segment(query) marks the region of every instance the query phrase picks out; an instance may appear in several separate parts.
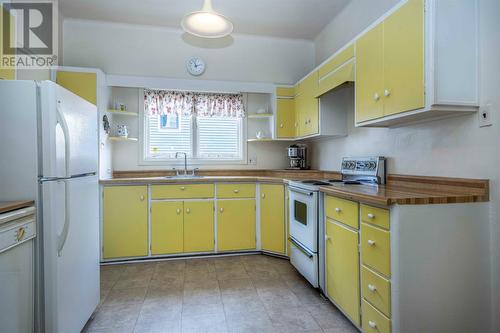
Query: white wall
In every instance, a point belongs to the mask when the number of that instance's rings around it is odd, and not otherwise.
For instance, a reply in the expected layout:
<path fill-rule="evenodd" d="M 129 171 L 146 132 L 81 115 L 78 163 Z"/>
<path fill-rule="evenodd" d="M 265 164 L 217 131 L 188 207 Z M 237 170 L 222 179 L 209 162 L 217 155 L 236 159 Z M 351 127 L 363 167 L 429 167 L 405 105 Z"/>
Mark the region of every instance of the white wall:
<path fill-rule="evenodd" d="M 220 41 L 212 41 L 191 37 L 179 30 L 112 23 L 66 19 L 64 23 L 63 51 L 65 66 L 98 67 L 108 74 L 147 76 L 157 76 L 173 78 L 190 78 L 185 69 L 185 63 L 188 58 L 195 55 L 202 57 L 207 62 L 207 69 L 201 79 L 216 80 L 294 83 L 314 66 L 314 45 L 312 41 L 286 39 L 235 34 Z"/>
<path fill-rule="evenodd" d="M 495 332 L 500 332 L 500 184 L 500 172 L 498 168 L 500 164 L 500 42 L 500 24 L 498 20 L 500 13 L 500 2 L 496 0 L 480 0 L 480 23 L 481 105 L 492 104 L 493 127 L 478 128 L 477 115 L 467 116 L 393 129 L 378 129 L 354 128 L 354 114 L 349 114 L 349 135 L 344 138 L 317 142 L 312 144 L 312 164 L 314 168 L 329 170 L 338 170 L 342 156 L 354 155 L 383 155 L 389 157 L 388 173 L 476 178 L 487 178 L 491 180 L 491 202 L 490 206 L 492 251 L 492 273 L 491 278 L 493 282 L 492 299 L 495 303 L 493 319 L 496 323 Z M 373 1 L 353 0 L 325 29 L 316 40 L 317 62 L 320 62 L 343 45 L 348 40 L 348 36 L 354 37 L 388 9 L 393 0 Z"/>
<path fill-rule="evenodd" d="M 365 29 L 370 24 L 380 17 L 394 5 L 400 1 L 398 0 L 351 0 L 319 34 L 315 39 L 315 51 L 316 63 L 319 64 L 339 49 L 350 41 L 359 33 Z"/>

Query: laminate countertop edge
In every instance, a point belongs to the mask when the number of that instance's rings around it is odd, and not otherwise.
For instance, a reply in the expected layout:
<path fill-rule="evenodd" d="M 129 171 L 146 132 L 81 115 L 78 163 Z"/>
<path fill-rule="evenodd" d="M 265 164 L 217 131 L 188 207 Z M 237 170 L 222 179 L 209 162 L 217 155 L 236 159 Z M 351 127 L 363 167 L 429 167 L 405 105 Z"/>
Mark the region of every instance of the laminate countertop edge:
<path fill-rule="evenodd" d="M 404 175 L 388 175 L 387 184 L 378 186 L 334 184 L 330 186 L 321 186 L 320 191 L 326 194 L 364 203 L 383 206 L 400 205 L 417 205 L 485 202 L 489 202 L 489 180 L 484 179 L 453 178 Z M 183 178 L 179 179 L 160 177 L 134 177 L 105 179 L 99 181 L 102 186 L 120 185 L 154 185 L 211 183 L 252 182 L 282 184 L 287 184 L 292 180 L 311 178 L 311 173 L 318 175 L 326 175 L 325 179 L 339 178 L 340 174 L 336 172 L 310 171 L 305 173 L 281 171 L 261 171 L 258 175 L 224 176 L 220 175 L 214 176 L 205 176 L 198 178 Z M 266 174 L 273 176 L 264 176 Z"/>

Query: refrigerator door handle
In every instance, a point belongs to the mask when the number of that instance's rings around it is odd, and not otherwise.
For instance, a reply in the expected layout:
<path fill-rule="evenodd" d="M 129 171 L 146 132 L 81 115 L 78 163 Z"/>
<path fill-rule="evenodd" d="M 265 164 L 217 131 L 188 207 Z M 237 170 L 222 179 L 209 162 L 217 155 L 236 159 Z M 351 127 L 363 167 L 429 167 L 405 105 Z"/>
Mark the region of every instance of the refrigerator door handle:
<path fill-rule="evenodd" d="M 70 139 L 68 126 L 61 110 L 61 101 L 57 101 L 57 108 L 56 106 L 57 114 L 57 121 L 60 125 L 63 132 L 65 145 L 65 177 L 69 177 L 70 175 L 70 151 L 70 143 L 69 141 Z"/>
<path fill-rule="evenodd" d="M 64 218 L 64 223 L 63 228 L 61 234 L 57 236 L 57 244 L 58 242 L 57 250 L 58 256 L 61 257 L 62 255 L 62 251 L 65 245 L 68 235 L 70 225 L 69 210 L 69 185 L 67 181 L 66 180 L 64 184 L 65 190 L 65 201 L 64 205 L 65 209 Z"/>

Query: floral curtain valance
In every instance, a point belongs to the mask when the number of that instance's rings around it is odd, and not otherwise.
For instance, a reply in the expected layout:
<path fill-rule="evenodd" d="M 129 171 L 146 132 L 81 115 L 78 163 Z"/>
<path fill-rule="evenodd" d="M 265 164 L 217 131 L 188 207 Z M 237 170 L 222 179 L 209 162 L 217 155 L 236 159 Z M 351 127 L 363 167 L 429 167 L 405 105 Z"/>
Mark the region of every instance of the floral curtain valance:
<path fill-rule="evenodd" d="M 227 94 L 205 93 L 197 93 L 177 91 L 151 90 L 146 89 L 144 95 L 145 111 L 147 115 L 152 116 L 168 114 L 175 112 L 184 115 L 190 115 L 194 114 L 201 117 L 245 118 L 245 114 L 242 94 Z"/>

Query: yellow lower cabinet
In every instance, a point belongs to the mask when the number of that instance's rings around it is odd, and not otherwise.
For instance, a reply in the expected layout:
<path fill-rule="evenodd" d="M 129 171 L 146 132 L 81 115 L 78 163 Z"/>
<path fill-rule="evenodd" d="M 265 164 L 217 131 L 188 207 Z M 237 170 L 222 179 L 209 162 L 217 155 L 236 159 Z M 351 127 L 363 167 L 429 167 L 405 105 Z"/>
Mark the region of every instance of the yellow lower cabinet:
<path fill-rule="evenodd" d="M 183 201 L 177 202 L 153 202 L 151 206 L 151 254 L 156 255 L 178 253 L 184 252 L 184 245 L 183 236 L 184 234 Z"/>
<path fill-rule="evenodd" d="M 336 222 L 328 220 L 326 222 L 326 280 L 328 296 L 345 312 L 356 325 L 360 326 L 360 297 L 359 274 L 358 232 L 352 230 Z"/>
<path fill-rule="evenodd" d="M 251 250 L 256 248 L 256 216 L 255 199 L 247 199 L 243 200 L 236 199 L 232 200 L 217 200 L 217 222 L 218 250 L 221 251 Z"/>
<path fill-rule="evenodd" d="M 364 333 L 391 333 L 391 320 L 386 317 L 380 312 L 367 302 L 368 301 L 362 300 L 362 310 L 363 316 L 362 329 Z"/>
<path fill-rule="evenodd" d="M 213 200 L 208 200 L 204 201 L 184 201 L 184 252 L 190 253 L 193 252 L 209 252 L 214 250 L 214 205 Z"/>
<path fill-rule="evenodd" d="M 261 239 L 262 250 L 283 254 L 285 253 L 285 218 L 284 195 L 284 185 L 263 185 L 260 186 L 261 194 L 260 205 Z"/>
<path fill-rule="evenodd" d="M 103 255 L 104 259 L 127 257 L 133 257 L 146 256 L 148 252 L 148 211 L 147 190 L 147 186 L 114 186 L 114 187 L 104 187 L 103 214 Z"/>

